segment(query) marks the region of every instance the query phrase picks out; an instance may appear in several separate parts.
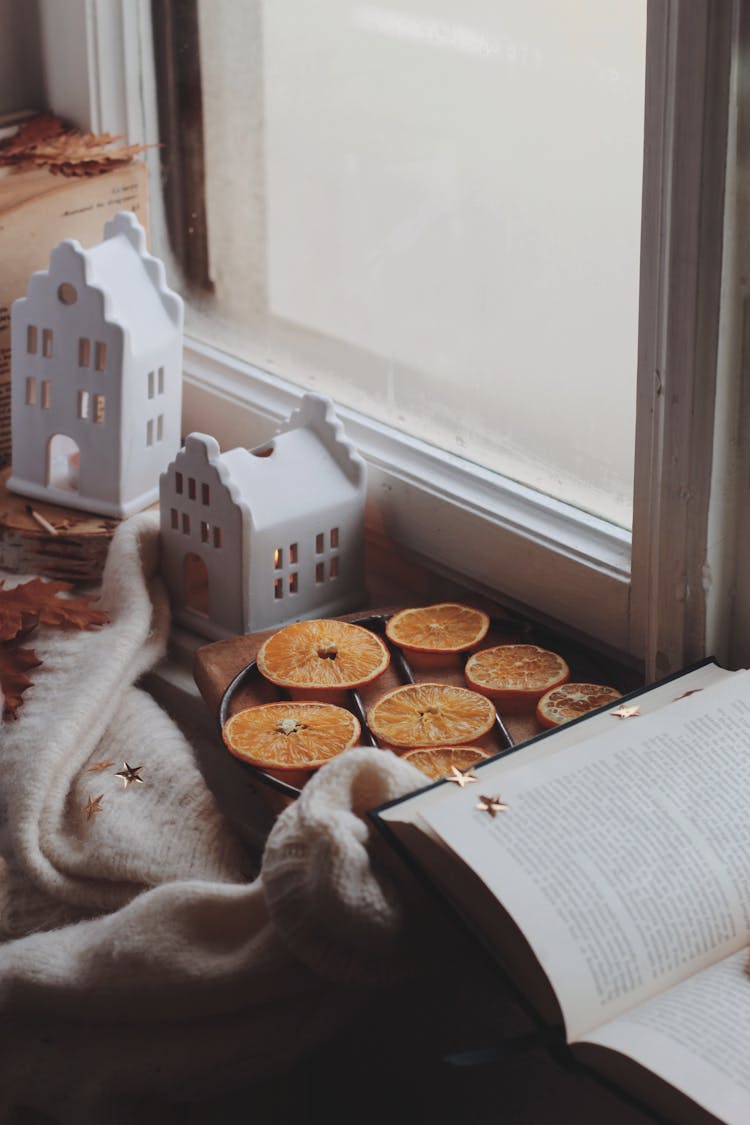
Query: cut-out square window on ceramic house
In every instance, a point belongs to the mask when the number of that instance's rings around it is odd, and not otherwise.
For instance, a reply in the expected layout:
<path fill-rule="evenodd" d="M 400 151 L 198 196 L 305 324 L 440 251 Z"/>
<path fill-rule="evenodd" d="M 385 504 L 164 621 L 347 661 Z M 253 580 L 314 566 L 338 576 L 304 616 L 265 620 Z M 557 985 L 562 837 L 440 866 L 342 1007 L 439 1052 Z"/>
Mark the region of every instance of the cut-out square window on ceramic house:
<path fill-rule="evenodd" d="M 329 574 L 331 579 L 337 578 L 339 573 L 339 560 L 338 556 L 335 556 L 330 559 L 329 564 Z"/>
<path fill-rule="evenodd" d="M 330 530 L 330 543 L 331 549 L 338 549 L 339 545 L 339 530 L 337 527 Z"/>
<path fill-rule="evenodd" d="M 176 508 L 170 508 L 170 517 L 171 527 L 173 530 L 177 530 L 179 525 L 178 512 Z"/>
<path fill-rule="evenodd" d="M 298 592 L 298 572 L 292 572 L 289 576 L 289 593 L 294 594 Z"/>
<path fill-rule="evenodd" d="M 154 428 L 153 419 L 149 419 L 147 422 L 146 433 L 146 442 L 147 446 L 153 445 L 154 435 Z"/>
<path fill-rule="evenodd" d="M 162 441 L 164 433 L 164 416 L 160 414 L 157 418 L 157 441 Z"/>
<path fill-rule="evenodd" d="M 78 359 L 79 367 L 87 367 L 90 365 L 91 357 L 91 342 L 89 338 L 81 337 L 79 338 L 78 353 Z"/>
<path fill-rule="evenodd" d="M 283 579 L 279 578 L 274 581 L 274 598 L 278 600 L 283 598 Z"/>
<path fill-rule="evenodd" d="M 315 546 L 315 550 L 317 554 L 323 553 L 324 549 L 325 542 L 325 538 L 323 533 L 319 533 L 316 535 Z"/>
<path fill-rule="evenodd" d="M 216 548 L 222 548 L 222 531 L 220 527 L 214 526 L 213 529 L 213 546 Z"/>
<path fill-rule="evenodd" d="M 49 409 L 51 405 L 51 380 L 43 380 L 41 388 L 41 405 L 43 409 Z"/>
<path fill-rule="evenodd" d="M 325 578 L 325 565 L 322 561 L 316 564 L 315 571 L 315 581 L 319 584 L 324 582 Z"/>
<path fill-rule="evenodd" d="M 149 399 L 153 399 L 154 395 L 154 371 L 149 371 L 147 376 L 148 396 Z"/>
<path fill-rule="evenodd" d="M 53 332 L 49 329 L 43 329 L 42 336 L 42 353 L 44 357 L 51 358 L 53 354 Z"/>
<path fill-rule="evenodd" d="M 36 354 L 38 345 L 37 334 L 37 327 L 33 325 L 27 325 L 27 354 Z"/>
<path fill-rule="evenodd" d="M 158 368 L 158 394 L 161 395 L 164 393 L 165 382 L 164 375 L 164 366 Z"/>
<path fill-rule="evenodd" d="M 292 543 L 289 548 L 289 556 L 291 565 L 296 565 L 298 562 L 298 543 Z"/>
<path fill-rule="evenodd" d="M 105 396 L 97 393 L 94 397 L 94 423 L 105 423 Z"/>
<path fill-rule="evenodd" d="M 192 477 L 188 477 L 188 496 L 190 500 L 196 500 L 196 480 Z"/>
<path fill-rule="evenodd" d="M 283 548 L 276 548 L 274 551 L 274 569 L 283 569 Z"/>
<path fill-rule="evenodd" d="M 204 482 L 201 486 L 201 500 L 202 504 L 206 506 L 210 504 L 210 486 Z"/>
<path fill-rule="evenodd" d="M 27 405 L 36 405 L 36 379 L 30 376 L 26 378 L 26 389 L 25 400 Z"/>
<path fill-rule="evenodd" d="M 186 513 L 182 513 L 182 530 L 183 534 L 189 535 L 191 530 L 191 526 L 190 515 Z"/>
<path fill-rule="evenodd" d="M 200 525 L 201 535 L 201 542 L 205 544 L 209 544 L 209 525 L 206 521 L 201 521 Z"/>
<path fill-rule="evenodd" d="M 175 484 L 176 492 L 181 495 L 183 492 L 183 474 L 180 472 L 175 472 Z"/>
<path fill-rule="evenodd" d="M 89 415 L 89 392 L 81 389 L 78 393 L 78 418 L 82 420 L 88 419 Z"/>
<path fill-rule="evenodd" d="M 102 341 L 97 341 L 95 347 L 95 370 L 98 372 L 102 372 L 106 370 L 107 358 L 107 343 Z"/>

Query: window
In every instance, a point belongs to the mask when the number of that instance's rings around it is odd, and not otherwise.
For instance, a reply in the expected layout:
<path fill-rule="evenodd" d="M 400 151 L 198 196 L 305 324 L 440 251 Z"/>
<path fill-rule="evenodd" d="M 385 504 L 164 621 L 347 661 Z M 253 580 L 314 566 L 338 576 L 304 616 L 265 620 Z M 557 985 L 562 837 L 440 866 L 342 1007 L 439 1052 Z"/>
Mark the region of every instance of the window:
<path fill-rule="evenodd" d="M 730 237 L 747 218 L 737 182 L 737 147 L 748 133 L 747 82 L 739 79 L 748 56 L 736 50 L 747 36 L 745 7 L 735 2 L 649 0 L 645 76 L 645 154 L 640 273 L 639 348 L 632 531 L 596 516 L 480 464 L 404 430 L 394 396 L 417 385 L 411 365 L 398 386 L 368 346 L 344 354 L 373 377 L 372 398 L 385 397 L 388 419 L 382 423 L 335 391 L 348 435 L 368 460 L 373 536 L 384 527 L 390 540 L 435 561 L 440 567 L 644 661 L 648 676 L 680 665 L 710 649 L 750 663 L 750 539 L 743 516 L 750 501 L 750 409 L 742 396 L 741 277 L 748 271 L 743 239 Z M 269 123 L 262 144 L 243 133 L 243 144 L 271 189 L 263 202 L 270 224 L 253 225 L 254 240 L 243 249 L 254 262 L 274 261 L 264 296 L 269 306 L 292 315 L 287 348 L 264 352 L 258 365 L 243 357 L 234 329 L 213 344 L 195 338 L 195 323 L 212 304 L 210 261 L 223 259 L 208 222 L 214 202 L 203 208 L 193 179 L 174 166 L 167 183 L 169 247 L 164 228 L 152 229 L 153 249 L 190 280 L 194 292 L 185 351 L 185 427 L 214 433 L 224 446 L 268 443 L 274 424 L 288 417 L 307 378 L 299 359 L 326 367 L 320 333 L 308 333 L 290 283 L 290 255 L 279 257 L 278 223 L 293 212 L 295 181 L 278 178 L 282 151 L 291 134 L 277 131 L 278 146 L 269 149 L 269 136 L 289 119 L 294 87 L 275 89 L 268 51 L 285 60 L 280 22 L 290 6 L 240 2 L 249 17 L 241 48 L 263 78 L 262 101 Z M 184 42 L 197 42 L 197 14 L 206 51 L 222 44 L 209 6 L 184 3 L 178 11 L 193 27 L 188 40 L 177 27 L 172 42 L 155 19 L 156 66 L 141 32 L 140 5 L 97 9 L 96 35 L 86 5 L 63 21 L 78 20 L 77 37 L 93 55 L 89 78 L 52 59 L 46 75 L 51 98 L 91 106 L 90 126 L 149 143 L 179 135 L 180 122 L 163 113 L 159 137 L 155 76 L 174 62 L 197 66 Z M 359 20 L 358 34 L 392 52 L 419 54 L 433 70 L 423 84 L 438 90 L 442 64 L 465 69 L 477 84 L 485 82 L 481 49 L 515 75 L 534 55 L 510 57 L 520 24 L 509 19 L 506 39 L 474 39 L 476 4 L 452 10 L 450 21 L 429 0 L 419 0 L 393 22 L 393 7 L 384 1 L 344 7 Z M 413 185 L 427 184 L 404 222 L 383 226 L 383 212 L 393 204 L 388 192 L 375 201 L 383 210 L 361 215 L 389 236 L 380 249 L 428 243 L 436 225 L 446 228 L 446 210 L 465 178 L 451 179 L 447 146 L 432 163 L 414 150 Z M 592 25 L 580 5 L 556 4 L 561 43 L 574 37 L 591 48 L 580 71 L 581 84 L 596 88 L 609 57 L 595 51 Z M 192 105 L 191 136 L 212 167 L 222 168 L 229 135 L 204 128 L 199 106 Z M 463 304 L 480 329 L 499 312 L 492 285 L 479 291 L 469 269 Z M 441 100 L 433 128 L 478 134 L 478 115 L 453 116 Z M 525 309 L 529 337 L 543 334 L 561 293 L 549 303 Z M 555 362 L 532 406 L 557 397 L 567 386 L 561 364 Z M 341 325 L 326 323 L 325 293 L 312 311 L 333 336 L 358 310 L 344 301 Z M 474 375 L 477 344 L 472 334 L 465 336 L 467 362 L 459 374 L 463 391 Z M 613 347 L 602 348 L 597 391 L 608 390 Z M 359 300 L 372 316 L 359 335 L 382 328 L 382 304 Z M 298 270 L 315 280 L 321 260 L 294 254 Z M 343 171 L 356 179 L 371 158 L 364 147 Z M 426 317 L 420 294 L 413 286 L 404 316 Z M 550 197 L 559 214 L 552 232 L 564 244 L 563 194 Z M 409 119 L 413 102 L 389 82 L 378 97 L 392 93 Z M 64 16 L 49 4 L 43 13 L 51 37 Z M 580 456 L 584 477 L 603 476 L 586 450 Z M 326 258 L 355 253 L 351 245 L 328 242 Z M 494 442 L 501 448 L 508 419 L 496 412 Z M 321 85 L 341 89 L 334 65 L 322 71 Z M 480 142 L 502 148 L 504 134 L 483 129 Z M 436 251 L 435 276 L 442 277 L 447 256 Z M 335 363 L 334 373 L 345 386 L 349 365 Z M 447 22 L 453 29 L 453 46 L 440 43 Z M 236 208 L 260 205 L 243 191 Z M 447 189 L 442 198 L 427 192 L 431 181 Z M 321 170 L 316 167 L 311 184 L 320 198 Z M 314 7 L 299 5 L 300 28 Z M 343 125 L 337 116 L 328 139 L 332 142 Z M 515 214 L 507 213 L 508 237 L 513 239 Z M 605 236 L 612 229 L 595 203 Z M 577 144 L 575 119 L 565 134 Z M 277 240 L 269 258 L 268 228 Z M 252 34 L 263 15 L 264 36 Z M 522 304 L 520 285 L 509 296 Z M 404 358 L 394 349 L 394 372 Z M 182 145 L 166 144 L 173 158 Z M 398 133 L 383 139 L 397 147 Z"/>
<path fill-rule="evenodd" d="M 95 345 L 95 370 L 98 372 L 103 372 L 106 370 L 107 358 L 107 343 L 102 341 L 97 341 Z"/>
<path fill-rule="evenodd" d="M 202 83 L 206 233 L 209 256 L 222 262 L 207 286 L 188 288 L 187 331 L 223 349 L 228 325 L 239 354 L 435 445 L 629 528 L 632 498 L 643 133 L 646 0 L 612 6 L 589 0 L 571 6 L 556 0 L 470 0 L 450 15 L 432 0 L 417 0 L 404 11 L 387 0 L 342 0 L 335 4 L 245 0 L 231 5 L 198 5 L 197 62 Z M 243 186 L 262 170 L 265 194 L 249 197 Z M 325 57 L 327 77 L 322 82 L 318 66 L 298 66 L 300 59 Z M 260 44 L 254 66 L 247 66 L 249 36 Z M 372 83 L 375 73 L 388 74 L 388 83 Z"/>

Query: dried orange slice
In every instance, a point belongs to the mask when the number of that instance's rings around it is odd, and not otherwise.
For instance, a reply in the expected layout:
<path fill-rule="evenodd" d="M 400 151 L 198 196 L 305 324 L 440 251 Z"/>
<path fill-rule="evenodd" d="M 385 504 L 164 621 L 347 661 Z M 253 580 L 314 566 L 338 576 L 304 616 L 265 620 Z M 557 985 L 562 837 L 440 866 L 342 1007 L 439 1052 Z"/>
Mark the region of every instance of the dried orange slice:
<path fill-rule="evenodd" d="M 468 650 L 481 642 L 489 629 L 490 617 L 482 611 L 459 603 L 440 603 L 435 605 L 404 609 L 394 614 L 386 623 L 386 634 L 393 643 L 405 650 L 428 653 L 456 653 Z"/>
<path fill-rule="evenodd" d="M 390 658 L 386 645 L 379 637 L 361 626 L 334 619 L 314 619 L 294 623 L 282 628 L 263 643 L 256 657 L 257 666 L 262 675 L 271 682 L 284 687 L 322 690 L 355 688 L 373 680 L 387 668 Z"/>
<path fill-rule="evenodd" d="M 554 688 L 543 695 L 537 703 L 536 716 L 539 723 L 546 728 L 558 726 L 598 708 L 614 702 L 621 697 L 621 693 L 613 687 L 587 683 L 565 683 Z"/>
<path fill-rule="evenodd" d="M 443 683 L 424 682 L 404 685 L 387 692 L 374 703 L 367 712 L 367 723 L 375 737 L 390 745 L 398 747 L 427 747 L 472 742 L 488 732 L 495 721 L 495 708 L 489 700 L 465 688 Z"/>
<path fill-rule="evenodd" d="M 294 702 L 290 701 L 255 705 L 236 713 L 225 723 L 222 733 L 225 744 L 233 755 L 261 768 L 277 770 L 315 769 L 356 744 L 362 727 L 356 717 L 345 709 L 329 703 L 317 702 Z"/>
<path fill-rule="evenodd" d="M 514 644 L 497 646 L 481 650 L 469 657 L 465 667 L 465 678 L 469 687 L 488 696 L 497 702 L 501 708 L 510 711 L 531 710 L 545 692 L 568 680 L 569 670 L 567 663 L 557 654 L 535 645 Z"/>
<path fill-rule="evenodd" d="M 481 760 L 490 756 L 487 752 L 476 746 L 445 746 L 410 749 L 401 756 L 430 778 L 437 780 L 448 776 L 454 768 L 460 771 L 464 771 Z"/>

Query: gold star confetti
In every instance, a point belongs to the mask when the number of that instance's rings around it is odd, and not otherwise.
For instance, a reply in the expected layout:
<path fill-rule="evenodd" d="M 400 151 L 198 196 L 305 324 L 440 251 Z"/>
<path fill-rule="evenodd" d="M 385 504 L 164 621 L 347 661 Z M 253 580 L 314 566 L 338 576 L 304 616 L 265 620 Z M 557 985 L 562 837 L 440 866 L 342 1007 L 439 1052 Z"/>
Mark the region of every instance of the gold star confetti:
<path fill-rule="evenodd" d="M 614 710 L 610 712 L 611 715 L 620 719 L 626 719 L 640 716 L 640 709 L 638 705 L 627 706 L 623 704 Z"/>
<path fill-rule="evenodd" d="M 489 796 L 480 795 L 479 799 L 479 803 L 475 806 L 477 810 L 488 812 L 494 818 L 498 812 L 508 810 L 508 805 L 501 801 L 499 795 Z"/>
<path fill-rule="evenodd" d="M 451 772 L 446 777 L 447 781 L 455 783 L 462 788 L 467 784 L 478 780 L 476 776 L 468 770 L 465 772 L 460 770 L 455 766 L 451 766 Z"/>
<path fill-rule="evenodd" d="M 114 763 L 110 760 L 102 760 L 93 763 L 88 767 L 87 772 L 101 772 L 109 767 Z"/>
<path fill-rule="evenodd" d="M 139 766 L 134 767 L 125 761 L 123 764 L 123 770 L 117 771 L 116 776 L 122 778 L 124 783 L 124 788 L 127 788 L 131 782 L 136 782 L 144 785 L 143 779 L 138 775 L 143 767 Z"/>
<path fill-rule="evenodd" d="M 103 794 L 101 794 L 95 798 L 89 795 L 87 803 L 83 808 L 89 821 L 95 818 L 96 815 L 103 811 L 102 804 Z"/>

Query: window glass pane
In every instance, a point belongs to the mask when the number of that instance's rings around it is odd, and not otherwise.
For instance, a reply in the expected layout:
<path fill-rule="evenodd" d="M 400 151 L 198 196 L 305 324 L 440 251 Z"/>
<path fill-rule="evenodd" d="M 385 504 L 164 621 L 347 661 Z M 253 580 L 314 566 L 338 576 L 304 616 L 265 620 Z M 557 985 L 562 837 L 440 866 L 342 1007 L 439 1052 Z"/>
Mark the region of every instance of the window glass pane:
<path fill-rule="evenodd" d="M 192 293 L 186 328 L 197 336 L 451 451 L 625 525 L 631 521 L 643 128 L 646 0 L 464 0 L 372 0 L 198 0 L 211 292 Z"/>

